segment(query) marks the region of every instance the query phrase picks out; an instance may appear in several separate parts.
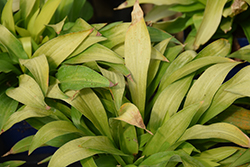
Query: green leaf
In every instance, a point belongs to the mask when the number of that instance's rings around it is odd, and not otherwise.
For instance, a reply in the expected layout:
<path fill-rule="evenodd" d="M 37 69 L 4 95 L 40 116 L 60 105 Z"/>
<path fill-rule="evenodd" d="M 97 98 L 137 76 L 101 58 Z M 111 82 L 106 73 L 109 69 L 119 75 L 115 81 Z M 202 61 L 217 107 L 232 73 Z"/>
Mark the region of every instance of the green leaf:
<path fill-rule="evenodd" d="M 232 78 L 228 81 L 222 85 L 216 93 L 210 106 L 202 116 L 199 121 L 202 125 L 203 124 L 217 115 L 223 111 L 227 108 L 237 99 L 246 96 L 244 95 L 243 95 L 232 93 L 226 90 L 232 88 L 238 85 L 249 81 L 249 71 L 250 67 L 246 67 L 241 70 Z M 240 89 L 244 91 L 245 89 L 247 92 L 248 84 L 247 87 L 241 87 Z"/>
<path fill-rule="evenodd" d="M 90 157 L 85 159 L 84 159 L 80 161 L 80 162 L 83 167 L 98 167 L 95 162 L 93 158 L 94 157 Z"/>
<path fill-rule="evenodd" d="M 113 63 L 122 64 L 124 64 L 124 60 L 117 54 L 111 50 L 104 46 L 100 44 L 96 43 L 97 44 L 94 44 L 88 48 L 83 52 L 66 61 L 65 62 L 65 63 L 70 64 L 78 64 L 86 62 L 95 61 L 105 61 Z"/>
<path fill-rule="evenodd" d="M 23 47 L 29 58 L 31 58 L 32 52 L 32 38 L 28 36 L 29 37 L 25 37 L 19 38 L 19 39 L 22 44 Z M 24 36 L 26 36 L 25 33 Z M 21 33 L 20 35 L 22 36 Z"/>
<path fill-rule="evenodd" d="M 69 142 L 64 145 L 57 150 L 52 157 L 48 165 L 48 167 L 53 167 L 57 166 L 64 167 L 68 166 L 68 165 L 81 160 L 92 156 L 96 154 L 104 153 L 103 151 L 91 149 L 84 147 L 81 146 L 84 142 L 88 140 L 93 137 L 81 137 L 83 138 L 76 139 Z"/>
<path fill-rule="evenodd" d="M 7 28 L 0 24 L 0 41 L 10 54 L 12 56 L 14 56 L 17 64 L 17 59 L 21 58 L 23 59 L 27 59 L 28 57 L 28 56 L 24 50 L 22 45 L 20 41 L 10 32 Z"/>
<path fill-rule="evenodd" d="M 30 15 L 32 11 L 32 9 L 36 8 L 34 7 L 36 0 L 28 0 L 30 1 L 24 0 L 20 0 L 20 9 L 23 9 L 19 11 L 21 12 L 21 18 L 24 19 L 25 23 L 26 26 L 27 24 L 28 19 L 27 19 Z"/>
<path fill-rule="evenodd" d="M 21 64 L 28 68 L 41 88 L 44 94 L 46 94 L 48 89 L 49 75 L 49 67 L 47 59 L 45 55 L 43 53 L 41 56 L 35 57 L 31 59 L 21 59 L 19 60 Z"/>
<path fill-rule="evenodd" d="M 145 17 L 145 21 L 149 22 L 153 22 L 153 23 L 158 21 L 162 19 L 163 18 L 172 16 L 176 14 L 176 12 L 174 11 L 168 10 L 168 6 L 166 5 L 158 5 L 160 6 L 155 5 L 146 15 Z"/>
<path fill-rule="evenodd" d="M 3 26 L 4 26 L 10 31 L 14 34 L 15 34 L 15 25 L 13 16 L 12 9 L 13 0 L 8 0 L 3 9 L 1 17 L 1 22 Z"/>
<path fill-rule="evenodd" d="M 84 88 L 90 87 L 94 88 L 95 87 L 109 87 L 113 86 L 113 82 L 112 84 L 109 80 L 102 76 L 98 73 L 91 69 L 85 66 L 72 66 L 66 65 L 61 67 L 60 67 L 57 74 L 57 77 L 60 82 L 60 88 L 64 91 L 71 89 L 69 90 L 80 90 Z"/>
<path fill-rule="evenodd" d="M 233 162 L 233 163 L 228 166 L 230 167 L 236 167 L 244 164 L 247 163 L 249 164 L 250 160 L 249 156 L 250 158 L 250 149 L 246 149 L 248 150 L 244 150 L 246 151 L 242 154 L 241 155 L 238 159 L 237 157 L 237 160 Z"/>
<path fill-rule="evenodd" d="M 4 125 L 3 129 L 2 127 L 2 132 L 6 131 L 7 130 L 14 125 L 14 124 L 27 119 L 29 118 L 38 117 L 43 117 L 50 116 L 55 119 L 67 120 L 67 118 L 59 111 L 55 109 L 45 110 L 47 109 L 36 108 L 28 106 L 26 106 L 19 109 L 19 110 L 12 114 L 8 120 Z"/>
<path fill-rule="evenodd" d="M 226 4 L 227 0 L 223 0 L 219 1 L 215 0 L 207 0 L 203 19 L 201 24 L 197 32 L 196 38 L 194 44 L 195 49 L 198 49 L 200 45 L 202 45 L 206 43 L 212 36 L 216 31 L 220 23 L 222 16 L 223 9 L 225 4 Z"/>
<path fill-rule="evenodd" d="M 218 56 L 225 57 L 230 53 L 231 47 L 229 42 L 227 41 L 229 40 L 223 39 L 219 39 L 215 41 L 210 44 L 203 49 L 197 54 L 196 59 L 203 57 L 210 56 Z"/>
<path fill-rule="evenodd" d="M 189 88 L 193 78 L 193 76 L 188 76 L 171 84 L 162 91 L 159 96 L 155 102 L 153 107 L 148 125 L 148 128 L 154 133 L 156 132 L 158 128 L 162 126 L 168 119 L 176 113 L 179 108 L 181 103 Z"/>
<path fill-rule="evenodd" d="M 93 123 L 93 124 L 101 133 L 102 134 L 109 137 L 111 140 L 111 134 L 108 122 L 108 118 L 107 117 L 106 112 L 100 100 L 94 92 L 90 89 L 86 88 L 87 89 L 82 89 L 77 95 L 75 91 L 70 91 L 66 92 L 67 95 L 74 98 L 70 99 L 62 99 L 74 107 L 79 111 L 87 118 Z"/>
<path fill-rule="evenodd" d="M 174 151 L 164 151 L 166 152 L 162 152 L 156 153 L 150 156 L 142 162 L 139 166 L 140 167 L 151 167 L 162 166 L 166 166 L 166 165 L 172 156 L 173 157 L 178 157 Z"/>
<path fill-rule="evenodd" d="M 0 114 L 0 129 L 2 129 L 4 125 L 7 121 L 11 115 L 12 114 L 16 111 L 18 104 L 18 102 L 8 97 L 5 93 L 6 92 L 1 90 L 0 97 L 1 101 L 0 102 L 0 109 L 1 107 Z M 4 87 L 2 84 L 1 87 Z"/>
<path fill-rule="evenodd" d="M 46 55 L 48 60 L 49 64 L 50 67 L 55 68 L 61 64 L 79 45 L 92 31 L 93 30 L 88 30 L 86 31 L 82 31 L 68 34 L 59 36 L 47 42 L 37 49 L 35 53 L 34 52 L 33 57 L 35 57 L 39 56 L 43 54 Z"/>
<path fill-rule="evenodd" d="M 150 60 L 151 56 L 151 47 L 149 34 L 143 18 L 143 13 L 140 7 L 138 1 L 134 6 L 134 8 L 132 14 L 132 22 L 126 34 L 125 45 L 125 64 L 127 68 L 131 71 L 131 76 L 132 74 L 133 81 L 128 80 L 128 82 L 130 89 L 131 96 L 134 103 L 138 108 L 143 118 L 144 116 L 144 112 L 146 96 L 147 78 L 147 74 Z"/>
<path fill-rule="evenodd" d="M 223 82 L 228 74 L 230 70 L 238 64 L 240 63 L 236 62 L 233 62 L 231 63 L 223 63 L 214 65 L 207 69 L 198 79 L 193 85 L 187 95 L 184 105 L 184 107 L 198 102 L 200 101 L 204 101 L 204 102 L 201 107 L 197 112 L 192 121 L 192 124 L 198 123 L 197 122 L 201 116 L 209 107 L 212 101 L 215 94 L 220 87 Z"/>
<path fill-rule="evenodd" d="M 58 23 L 56 24 L 49 24 L 45 26 L 53 28 L 56 33 L 59 34 L 60 34 L 61 31 L 65 23 L 65 20 L 68 18 L 66 17 Z"/>
<path fill-rule="evenodd" d="M 237 147 L 230 147 L 222 146 L 224 147 L 220 147 L 207 150 L 204 151 L 200 154 L 196 156 L 202 158 L 206 159 L 210 159 L 216 162 L 218 162 L 230 156 L 235 153 L 235 152 L 239 150 L 238 149 Z"/>
<path fill-rule="evenodd" d="M 43 93 L 41 89 L 35 80 L 31 77 L 25 74 L 19 76 L 19 87 L 15 88 L 11 88 L 6 91 L 6 94 L 10 97 L 28 106 L 44 109 L 50 109 L 50 108 L 45 102 Z"/>
<path fill-rule="evenodd" d="M 214 123 L 216 124 L 206 125 L 196 125 L 186 130 L 186 131 L 179 140 L 179 141 L 183 141 L 197 139 L 212 139 L 210 138 L 222 139 L 227 140 L 234 143 L 239 145 L 243 147 L 250 147 L 250 139 L 239 129 L 235 126 L 231 124 L 227 123 Z"/>
<path fill-rule="evenodd" d="M 249 45 L 244 47 L 243 47 L 240 49 L 236 51 L 229 55 L 228 56 L 228 57 L 233 58 L 237 58 L 241 60 L 244 60 L 250 62 L 250 60 L 249 56 L 250 52 Z"/>
<path fill-rule="evenodd" d="M 33 39 L 38 42 L 40 37 L 40 36 L 45 28 L 45 24 L 46 26 L 50 21 L 53 15 L 61 1 L 62 0 L 47 0 L 45 4 L 43 6 L 40 12 L 35 19 L 33 27 L 28 28 L 31 34 Z"/>
<path fill-rule="evenodd" d="M 60 136 L 71 133 L 79 133 L 83 135 L 85 134 L 80 130 L 76 128 L 73 124 L 67 121 L 53 121 L 43 126 L 34 136 L 29 148 L 29 155 L 37 148 L 41 146 L 47 142 L 59 136 Z"/>
<path fill-rule="evenodd" d="M 140 3 L 152 3 L 156 5 L 165 5 L 180 4 L 184 4 L 182 5 L 187 4 L 185 5 L 195 2 L 194 0 L 174 0 L 176 1 L 168 0 L 153 0 L 155 1 L 149 0 L 140 0 Z M 133 6 L 136 0 L 128 0 L 119 5 L 116 9 L 121 9 Z"/>
<path fill-rule="evenodd" d="M 16 167 L 20 166 L 26 162 L 27 161 L 15 160 L 10 160 L 12 161 L 8 161 L 1 163 L 0 164 L 1 167 Z"/>
<path fill-rule="evenodd" d="M 203 102 L 200 103 L 191 105 L 187 107 L 186 107 L 174 115 L 159 128 L 158 129 L 151 140 L 147 143 L 144 150 L 142 154 L 148 156 L 167 149 L 169 147 L 175 143 L 186 130 L 188 127 L 193 117 L 196 112 L 200 107 L 202 103 Z"/>
<path fill-rule="evenodd" d="M 0 60 L 0 72 L 8 73 L 12 71 L 17 74 L 19 75 L 22 73 L 19 71 L 20 70 L 16 68 L 13 64 L 8 61 L 4 60 Z"/>
<path fill-rule="evenodd" d="M 12 147 L 10 151 L 8 151 L 5 155 L 4 153 L 3 157 L 6 156 L 10 155 L 11 154 L 15 154 L 27 151 L 29 150 L 29 147 L 33 138 L 33 135 L 26 137 L 19 141 Z"/>

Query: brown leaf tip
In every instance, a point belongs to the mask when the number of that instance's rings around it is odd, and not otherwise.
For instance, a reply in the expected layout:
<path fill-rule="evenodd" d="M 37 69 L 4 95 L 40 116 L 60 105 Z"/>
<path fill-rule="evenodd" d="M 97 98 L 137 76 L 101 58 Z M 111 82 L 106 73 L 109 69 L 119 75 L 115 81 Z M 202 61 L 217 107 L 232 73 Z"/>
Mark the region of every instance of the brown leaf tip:
<path fill-rule="evenodd" d="M 131 22 L 132 25 L 138 22 L 142 19 L 143 19 L 143 12 L 139 4 L 139 1 L 137 0 L 136 1 L 134 5 L 133 10 L 131 14 L 132 18 L 132 24 Z"/>

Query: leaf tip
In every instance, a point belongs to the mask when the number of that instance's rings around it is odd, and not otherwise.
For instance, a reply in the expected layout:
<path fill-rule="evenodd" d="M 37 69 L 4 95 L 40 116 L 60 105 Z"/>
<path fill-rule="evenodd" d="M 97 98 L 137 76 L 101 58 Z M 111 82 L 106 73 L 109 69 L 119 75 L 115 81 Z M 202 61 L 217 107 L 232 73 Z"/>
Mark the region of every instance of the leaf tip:
<path fill-rule="evenodd" d="M 13 153 L 13 149 L 11 148 L 12 149 L 3 155 L 1 156 L 4 157 L 5 157 Z"/>
<path fill-rule="evenodd" d="M 4 132 L 3 128 L 0 133 L 0 136 L 3 132 L 4 134 Z"/>
<path fill-rule="evenodd" d="M 115 10 L 119 10 L 125 8 L 128 4 L 128 2 L 126 1 L 120 5 L 116 8 L 113 9 Z"/>
<path fill-rule="evenodd" d="M 46 105 L 46 110 L 50 110 L 52 108 L 50 106 Z"/>

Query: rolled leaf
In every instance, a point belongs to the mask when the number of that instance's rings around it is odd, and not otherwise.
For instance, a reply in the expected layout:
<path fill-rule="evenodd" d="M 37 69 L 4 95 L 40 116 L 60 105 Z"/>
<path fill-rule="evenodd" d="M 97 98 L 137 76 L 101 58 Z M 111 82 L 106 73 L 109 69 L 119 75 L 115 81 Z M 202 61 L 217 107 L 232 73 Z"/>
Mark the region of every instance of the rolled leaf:
<path fill-rule="evenodd" d="M 15 26 L 13 14 L 12 10 L 13 0 L 8 0 L 5 5 L 2 11 L 1 20 L 2 25 L 4 26 L 10 31 L 14 34 L 15 34 Z"/>

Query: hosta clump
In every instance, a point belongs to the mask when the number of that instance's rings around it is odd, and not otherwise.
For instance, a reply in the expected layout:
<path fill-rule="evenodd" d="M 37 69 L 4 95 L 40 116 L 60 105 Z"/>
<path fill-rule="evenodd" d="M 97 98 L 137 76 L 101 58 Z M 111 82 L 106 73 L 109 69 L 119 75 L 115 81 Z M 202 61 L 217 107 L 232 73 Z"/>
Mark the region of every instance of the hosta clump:
<path fill-rule="evenodd" d="M 221 39 L 212 43 L 198 53 L 192 50 L 185 50 L 183 45 L 172 36 L 156 28 L 147 27 L 143 18 L 143 13 L 137 1 L 132 14 L 132 23 L 95 24 L 91 25 L 81 19 L 76 20 L 75 24 L 61 32 L 57 37 L 50 40 L 38 48 L 29 59 L 17 58 L 18 62 L 25 73 L 19 76 L 19 85 L 8 89 L 5 96 L 17 106 L 9 110 L 14 113 L 1 125 L 2 133 L 19 121 L 25 120 L 39 131 L 33 136 L 29 136 L 18 142 L 6 155 L 26 151 L 30 154 L 36 149 L 45 145 L 55 146 L 60 148 L 51 156 L 39 163 L 49 161 L 48 166 L 66 166 L 77 161 L 81 162 L 82 166 L 172 166 L 238 166 L 250 162 L 249 156 L 250 138 L 233 124 L 215 121 L 212 119 L 229 107 L 233 106 L 234 100 L 249 96 L 249 67 L 245 67 L 229 80 L 225 82 L 225 78 L 232 69 L 240 63 L 227 57 L 236 57 L 248 49 L 248 46 L 230 55 L 230 45 L 227 40 Z M 21 105 L 15 113 L 19 101 Z"/>

